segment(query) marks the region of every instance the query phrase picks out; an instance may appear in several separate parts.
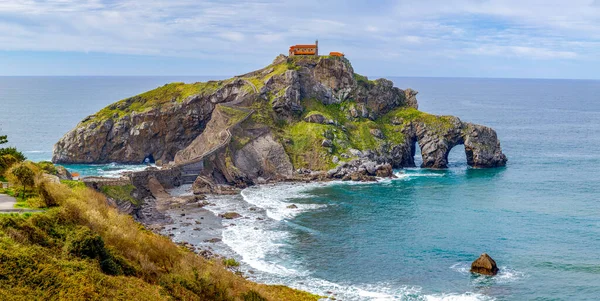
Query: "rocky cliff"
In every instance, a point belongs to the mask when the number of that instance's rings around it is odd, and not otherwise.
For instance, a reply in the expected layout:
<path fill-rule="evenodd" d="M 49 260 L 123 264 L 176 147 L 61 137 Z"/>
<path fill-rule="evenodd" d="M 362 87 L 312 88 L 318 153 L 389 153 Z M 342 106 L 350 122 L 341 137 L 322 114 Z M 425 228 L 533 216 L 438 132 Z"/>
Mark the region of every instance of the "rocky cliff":
<path fill-rule="evenodd" d="M 474 167 L 495 167 L 505 165 L 506 161 L 494 129 L 464 122 L 453 116 L 435 116 L 417 110 L 416 91 L 396 89 L 391 81 L 384 79 L 370 80 L 355 73 L 349 61 L 340 57 L 288 57 L 280 55 L 272 64 L 262 69 L 227 80 L 192 84 L 169 84 L 154 90 L 118 102 L 85 119 L 55 145 L 53 161 L 60 163 L 95 163 L 112 162 L 137 163 L 149 156 L 194 175 L 199 175 L 196 185 L 200 190 L 215 190 L 222 184 L 235 184 L 239 186 L 276 179 L 288 179 L 304 175 L 344 178 L 350 173 L 360 173 L 370 177 L 389 174 L 389 169 L 414 166 L 416 142 L 421 147 L 424 167 L 435 168 L 446 168 L 448 154 L 455 145 L 464 144 L 468 164 Z"/>

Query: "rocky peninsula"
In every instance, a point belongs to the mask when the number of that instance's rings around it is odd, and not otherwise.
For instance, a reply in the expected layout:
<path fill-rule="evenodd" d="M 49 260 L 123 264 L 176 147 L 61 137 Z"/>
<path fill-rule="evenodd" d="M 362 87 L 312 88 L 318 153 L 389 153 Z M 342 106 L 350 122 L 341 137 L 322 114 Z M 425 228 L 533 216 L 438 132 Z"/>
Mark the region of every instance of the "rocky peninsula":
<path fill-rule="evenodd" d="M 156 198 L 156 191 L 193 183 L 194 194 L 222 193 L 235 193 L 238 189 L 257 184 L 282 181 L 328 180 L 335 179 L 368 181 L 380 177 L 393 177 L 392 168 L 415 167 L 414 159 L 416 144 L 420 145 L 424 168 L 447 168 L 449 151 L 455 146 L 463 144 L 468 165 L 479 168 L 505 166 L 507 159 L 502 151 L 495 131 L 488 127 L 461 121 L 458 117 L 432 115 L 418 110 L 417 92 L 411 89 L 401 90 L 385 79 L 371 80 L 354 72 L 350 61 L 343 57 L 321 56 L 302 56 L 288 57 L 280 54 L 268 67 L 225 80 L 191 84 L 171 83 L 145 93 L 119 101 L 86 118 L 56 143 L 53 156 L 54 163 L 140 163 L 146 159 L 155 160 L 161 168 L 130 174 L 120 186 L 132 185 L 131 193 L 138 199 Z M 102 181 L 95 181 L 95 185 L 106 186 Z"/>

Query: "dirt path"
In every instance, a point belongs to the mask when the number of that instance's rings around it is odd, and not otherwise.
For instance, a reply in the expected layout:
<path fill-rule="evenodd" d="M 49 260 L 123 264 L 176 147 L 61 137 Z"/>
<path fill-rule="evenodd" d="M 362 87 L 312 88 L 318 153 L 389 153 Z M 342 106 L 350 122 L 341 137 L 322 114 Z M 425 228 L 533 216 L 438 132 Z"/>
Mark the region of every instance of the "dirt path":
<path fill-rule="evenodd" d="M 0 194 L 0 212 L 3 211 L 11 211 L 15 210 L 14 205 L 16 204 L 16 200 L 15 198 L 8 195 L 2 194 Z"/>

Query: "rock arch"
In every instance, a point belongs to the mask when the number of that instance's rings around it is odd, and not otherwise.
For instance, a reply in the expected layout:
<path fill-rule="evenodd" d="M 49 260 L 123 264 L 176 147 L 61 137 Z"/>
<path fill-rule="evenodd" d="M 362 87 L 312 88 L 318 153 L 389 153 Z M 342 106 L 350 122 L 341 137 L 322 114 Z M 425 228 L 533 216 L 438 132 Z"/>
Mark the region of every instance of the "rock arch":
<path fill-rule="evenodd" d="M 506 157 L 502 152 L 500 144 L 495 131 L 489 127 L 460 121 L 460 119 L 453 117 L 451 121 L 447 124 L 443 128 L 422 122 L 416 122 L 411 126 L 407 136 L 407 145 L 403 146 L 412 154 L 413 158 L 402 158 L 402 166 L 415 166 L 414 162 L 415 144 L 418 143 L 421 150 L 421 154 L 423 161 L 421 168 L 448 168 L 448 156 L 452 148 L 458 145 L 464 145 L 466 161 L 469 166 L 479 168 L 485 168 L 505 166 L 507 161 Z"/>

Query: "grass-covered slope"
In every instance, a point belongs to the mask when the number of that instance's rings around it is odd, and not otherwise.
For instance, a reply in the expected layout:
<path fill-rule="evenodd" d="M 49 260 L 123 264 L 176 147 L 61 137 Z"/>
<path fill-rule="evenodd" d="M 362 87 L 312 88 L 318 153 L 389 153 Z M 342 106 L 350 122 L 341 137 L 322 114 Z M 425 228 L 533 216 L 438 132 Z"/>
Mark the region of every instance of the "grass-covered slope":
<path fill-rule="evenodd" d="M 179 82 L 166 84 L 153 90 L 131 97 L 121 100 L 106 107 L 95 114 L 85 122 L 103 120 L 111 118 L 120 118 L 133 112 L 141 113 L 154 108 L 158 108 L 173 103 L 180 103 L 188 97 L 199 94 L 210 95 L 225 84 L 227 81 L 210 81 L 208 82 L 200 82 L 189 84 Z"/>
<path fill-rule="evenodd" d="M 115 209 L 107 206 L 104 195 L 79 185 L 71 185 L 46 183 L 42 194 L 57 201 L 59 205 L 41 213 L 0 215 L 0 300 L 318 300 L 316 296 L 284 287 L 262 285 L 250 282 L 228 270 L 222 261 L 208 261 L 162 237 L 146 230 L 129 216 L 120 214 Z"/>

